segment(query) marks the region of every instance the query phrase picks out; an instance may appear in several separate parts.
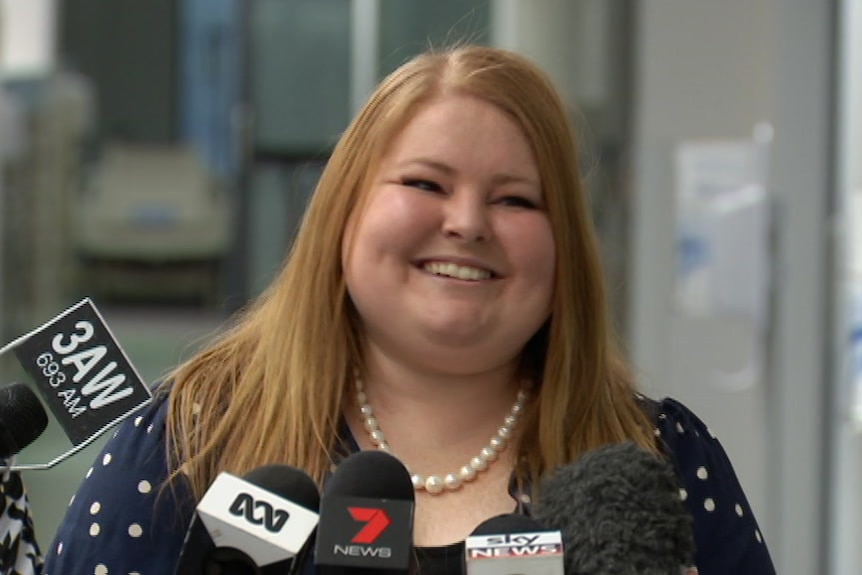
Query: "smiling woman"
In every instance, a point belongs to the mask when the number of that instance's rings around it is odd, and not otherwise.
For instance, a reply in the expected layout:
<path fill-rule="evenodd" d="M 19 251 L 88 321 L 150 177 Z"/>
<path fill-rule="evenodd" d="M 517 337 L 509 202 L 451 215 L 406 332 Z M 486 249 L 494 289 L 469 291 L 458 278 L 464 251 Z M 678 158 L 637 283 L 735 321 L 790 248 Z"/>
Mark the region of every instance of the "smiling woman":
<path fill-rule="evenodd" d="M 530 144 L 517 124 L 495 106 L 470 95 L 454 93 L 437 97 L 422 107 L 391 145 L 368 184 L 365 205 L 344 241 L 345 280 L 350 299 L 362 318 L 367 335 L 364 352 L 366 367 L 397 359 L 422 370 L 445 365 L 449 375 L 468 375 L 497 367 L 512 372 L 511 362 L 550 315 L 556 251 L 551 225 L 543 200 L 540 179 Z"/>
<path fill-rule="evenodd" d="M 529 514 L 544 477 L 607 444 L 628 442 L 673 464 L 687 508 L 694 518 L 695 557 L 680 555 L 679 563 L 696 561 L 702 575 L 773 573 L 768 553 L 742 491 L 719 443 L 690 411 L 673 400 L 653 401 L 638 393 L 611 331 L 599 255 L 579 169 L 578 152 L 561 99 L 545 75 L 522 56 L 498 49 L 466 46 L 416 56 L 385 79 L 342 136 L 319 182 L 285 266 L 270 287 L 216 342 L 177 368 L 165 382 L 152 407 L 108 444 L 110 468 L 101 467 L 79 490 L 47 561 L 49 573 L 90 574 L 97 563 L 104 572 L 169 573 L 176 562 L 193 507 L 221 471 L 242 475 L 267 463 L 285 463 L 305 470 L 322 488 L 340 462 L 356 452 L 382 450 L 396 457 L 409 474 L 415 494 L 414 522 L 394 525 L 414 552 L 411 573 L 460 573 L 462 540 L 487 519 L 502 514 Z M 138 536 L 118 546 L 77 528 L 90 519 L 95 499 L 111 513 L 101 516 L 102 532 L 120 533 L 134 522 Z M 155 499 L 122 489 L 143 481 L 170 487 Z M 301 566 L 304 573 L 326 570 L 309 559 Z M 333 512 L 324 490 L 321 516 Z M 167 515 L 181 520 L 152 522 Z"/>

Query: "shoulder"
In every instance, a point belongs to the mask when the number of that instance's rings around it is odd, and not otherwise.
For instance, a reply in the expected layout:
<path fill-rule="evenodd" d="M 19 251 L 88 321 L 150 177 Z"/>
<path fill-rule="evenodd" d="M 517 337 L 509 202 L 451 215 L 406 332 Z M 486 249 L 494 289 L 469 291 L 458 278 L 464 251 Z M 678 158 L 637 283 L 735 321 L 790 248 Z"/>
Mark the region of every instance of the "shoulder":
<path fill-rule="evenodd" d="M 680 495 L 693 517 L 698 566 L 702 575 L 714 573 L 764 574 L 775 573 L 761 532 L 729 458 L 715 433 L 691 409 L 673 398 L 655 400 L 643 397 L 642 404 L 655 422 L 655 434 L 660 447 L 673 465 L 680 483 Z"/>
<path fill-rule="evenodd" d="M 47 551 L 45 575 L 73 575 L 88 573 L 172 572 L 194 505 L 182 481 L 165 485 L 170 473 L 165 442 L 165 425 L 168 403 L 166 394 L 159 392 L 147 406 L 127 419 L 118 427 L 88 471 L 69 506 L 51 547 Z"/>
<path fill-rule="evenodd" d="M 717 436 L 691 409 L 673 398 L 665 398 L 657 401 L 644 398 L 653 417 L 655 425 L 655 433 L 659 446 L 675 467 L 683 486 L 682 497 L 687 498 L 686 486 L 697 488 L 706 485 L 728 484 L 737 485 L 738 481 L 730 461 Z M 703 501 L 704 510 L 709 510 L 715 501 Z"/>

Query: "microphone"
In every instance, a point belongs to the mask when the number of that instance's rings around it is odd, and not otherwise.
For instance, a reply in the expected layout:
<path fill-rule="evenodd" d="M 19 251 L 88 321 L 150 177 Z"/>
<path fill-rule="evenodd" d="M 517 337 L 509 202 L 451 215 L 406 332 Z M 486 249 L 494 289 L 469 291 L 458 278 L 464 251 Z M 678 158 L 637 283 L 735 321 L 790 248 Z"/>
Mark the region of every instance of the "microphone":
<path fill-rule="evenodd" d="M 122 349 L 99 311 L 88 297 L 46 323 L 0 348 L 0 356 L 11 350 L 44 402 L 46 407 L 71 443 L 71 448 L 46 463 L 31 463 L 11 465 L 7 467 L 13 471 L 47 469 L 79 452 L 107 430 L 151 402 L 152 393 Z"/>
<path fill-rule="evenodd" d="M 336 469 L 325 487 L 321 502 L 320 523 L 317 534 L 315 552 L 315 564 L 321 574 L 330 575 L 385 573 L 391 575 L 405 574 L 409 571 L 412 546 L 413 516 L 415 496 L 409 472 L 397 458 L 384 451 L 359 451 L 344 459 Z"/>
<path fill-rule="evenodd" d="M 48 424 L 48 417 L 46 412 L 35 393 L 25 383 L 13 383 L 0 389 L 0 459 L 6 459 L 15 455 L 34 441 L 44 432 Z"/>
<path fill-rule="evenodd" d="M 561 531 L 550 531 L 545 529 L 535 520 L 521 514 L 505 514 L 493 517 L 481 523 L 465 541 L 465 566 L 467 575 L 564 575 L 564 561 Z"/>
<path fill-rule="evenodd" d="M 533 509 L 533 515 L 543 525 L 562 532 L 565 549 L 566 573 L 582 575 L 679 575 L 684 568 L 692 565 L 694 547 L 691 518 L 679 495 L 679 485 L 673 469 L 663 459 L 636 446 L 631 442 L 605 446 L 587 453 L 574 463 L 562 467 L 540 483 L 539 498 Z"/>
<path fill-rule="evenodd" d="M 48 426 L 48 415 L 34 392 L 25 383 L 14 383 L 0 388 L 0 573 L 32 573 L 39 572 L 43 563 L 34 529 L 31 509 L 20 473 L 6 462 L 37 439 Z"/>
<path fill-rule="evenodd" d="M 307 544 L 318 522 L 319 493 L 313 480 L 303 471 L 287 465 L 274 464 L 256 468 L 241 479 L 224 471 L 218 475 L 197 506 L 195 516 L 187 532 L 174 575 L 257 575 L 298 572 Z"/>

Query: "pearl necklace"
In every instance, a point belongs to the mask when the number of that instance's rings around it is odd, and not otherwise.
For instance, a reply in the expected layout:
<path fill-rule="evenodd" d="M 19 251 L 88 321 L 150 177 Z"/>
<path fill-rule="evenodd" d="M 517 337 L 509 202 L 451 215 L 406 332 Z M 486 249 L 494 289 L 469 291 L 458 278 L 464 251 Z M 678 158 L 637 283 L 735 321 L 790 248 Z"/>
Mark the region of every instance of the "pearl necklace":
<path fill-rule="evenodd" d="M 482 472 L 487 470 L 492 462 L 497 460 L 501 452 L 505 450 L 520 415 L 523 411 L 525 402 L 528 395 L 526 388 L 522 388 L 518 393 L 517 397 L 502 425 L 486 446 L 456 473 L 447 473 L 443 475 L 433 475 L 425 476 L 411 472 L 411 480 L 416 491 L 424 490 L 430 494 L 435 495 L 448 491 L 454 491 L 460 488 L 464 483 L 473 481 Z M 380 429 L 364 390 L 362 382 L 357 376 L 355 382 L 357 393 L 357 400 L 364 422 L 364 426 L 371 440 L 378 449 L 391 454 L 390 448 L 383 433 Z"/>

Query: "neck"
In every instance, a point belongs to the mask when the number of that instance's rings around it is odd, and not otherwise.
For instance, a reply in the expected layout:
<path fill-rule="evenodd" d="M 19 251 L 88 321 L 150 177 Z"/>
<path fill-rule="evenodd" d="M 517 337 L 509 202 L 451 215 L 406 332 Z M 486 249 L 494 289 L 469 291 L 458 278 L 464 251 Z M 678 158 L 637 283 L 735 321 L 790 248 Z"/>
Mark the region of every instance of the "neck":
<path fill-rule="evenodd" d="M 511 370 L 502 369 L 480 374 L 457 374 L 411 370 L 390 362 L 371 362 L 365 376 L 357 374 L 357 394 L 348 410 L 348 419 L 361 447 L 365 449 L 385 449 L 400 458 L 410 468 L 415 486 L 433 494 L 456 490 L 466 483 L 476 480 L 500 459 L 510 466 L 518 414 L 522 412 L 526 396 L 513 376 Z"/>
<path fill-rule="evenodd" d="M 462 440 L 475 434 L 487 441 L 486 429 L 499 427 L 522 385 L 517 376 L 517 365 L 513 362 L 478 372 L 461 373 L 451 370 L 422 368 L 396 361 L 373 349 L 367 349 L 365 356 L 366 373 L 361 374 L 367 396 L 387 436 L 401 435 L 399 428 L 404 424 L 406 429 L 437 448 L 450 446 L 452 441 Z"/>

